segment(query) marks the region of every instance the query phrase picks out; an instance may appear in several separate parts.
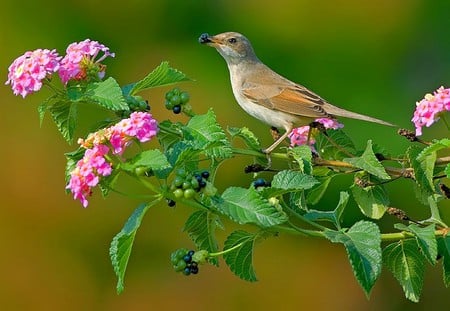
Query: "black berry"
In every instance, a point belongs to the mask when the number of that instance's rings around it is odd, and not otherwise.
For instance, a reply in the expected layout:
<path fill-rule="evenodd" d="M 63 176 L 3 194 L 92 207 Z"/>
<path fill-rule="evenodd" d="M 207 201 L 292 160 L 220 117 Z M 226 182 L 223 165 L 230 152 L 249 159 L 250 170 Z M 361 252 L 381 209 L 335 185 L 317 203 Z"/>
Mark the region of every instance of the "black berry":
<path fill-rule="evenodd" d="M 169 199 L 168 198 L 167 203 L 169 207 L 174 207 L 176 204 L 177 203 L 173 200 Z"/>
<path fill-rule="evenodd" d="M 194 266 L 192 265 L 189 267 L 190 273 L 195 274 L 196 274 L 200 271 L 199 270 L 198 266 Z"/>
<path fill-rule="evenodd" d="M 262 187 L 266 186 L 266 182 L 263 178 L 259 178 L 255 180 L 253 184 L 255 188 Z"/>
<path fill-rule="evenodd" d="M 208 179 L 210 175 L 211 174 L 207 171 L 203 171 L 201 174 L 201 175 L 204 179 Z"/>
<path fill-rule="evenodd" d="M 186 263 L 190 263 L 192 260 L 192 256 L 188 254 L 186 254 L 183 258 L 183 259 Z"/>
<path fill-rule="evenodd" d="M 187 254 L 187 255 L 192 256 L 194 255 L 195 251 L 193 250 L 189 250 Z"/>
<path fill-rule="evenodd" d="M 175 105 L 172 110 L 173 110 L 173 113 L 178 114 L 180 113 L 182 109 L 180 105 Z"/>

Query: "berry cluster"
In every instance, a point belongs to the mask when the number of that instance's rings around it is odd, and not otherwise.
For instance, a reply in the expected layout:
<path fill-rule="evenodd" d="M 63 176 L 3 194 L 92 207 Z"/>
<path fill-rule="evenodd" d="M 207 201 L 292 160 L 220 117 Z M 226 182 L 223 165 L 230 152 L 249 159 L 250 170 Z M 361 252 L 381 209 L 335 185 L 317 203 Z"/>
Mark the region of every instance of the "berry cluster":
<path fill-rule="evenodd" d="M 185 91 L 181 91 L 177 88 L 175 88 L 170 91 L 166 93 L 165 97 L 166 101 L 165 102 L 165 106 L 168 110 L 172 110 L 175 114 L 179 114 L 183 109 L 184 105 L 185 105 L 189 102 L 190 98 L 189 94 Z"/>
<path fill-rule="evenodd" d="M 205 188 L 207 184 L 207 180 L 211 174 L 206 170 L 199 173 L 192 174 L 188 173 L 183 169 L 178 169 L 172 183 L 171 188 L 175 197 L 178 199 L 183 197 L 187 199 L 193 198 L 196 194 L 198 192 Z"/>
<path fill-rule="evenodd" d="M 267 182 L 266 180 L 262 178 L 260 178 L 256 179 L 253 183 L 253 185 L 255 188 L 264 187 L 269 187 L 271 186 L 271 182 Z"/>
<path fill-rule="evenodd" d="M 144 100 L 141 96 L 129 96 L 126 98 L 127 102 L 127 103 L 131 111 L 148 111 L 150 110 L 150 106 L 149 105 L 148 100 Z"/>
<path fill-rule="evenodd" d="M 184 275 L 197 274 L 199 271 L 198 263 L 197 262 L 193 260 L 193 256 L 196 252 L 192 250 L 187 251 L 189 250 L 182 248 L 177 250 L 171 254 L 171 260 L 173 267 L 176 272 L 182 272 Z"/>

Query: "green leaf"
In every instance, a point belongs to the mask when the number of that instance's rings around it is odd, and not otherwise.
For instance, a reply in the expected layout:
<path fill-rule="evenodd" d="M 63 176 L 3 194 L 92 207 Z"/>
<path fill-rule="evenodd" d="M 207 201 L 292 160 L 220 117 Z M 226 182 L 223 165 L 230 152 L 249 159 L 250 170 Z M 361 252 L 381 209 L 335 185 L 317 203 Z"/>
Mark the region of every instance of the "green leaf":
<path fill-rule="evenodd" d="M 94 82 L 88 85 L 84 94 L 83 100 L 91 100 L 103 107 L 110 110 L 114 111 L 123 110 L 130 110 L 123 96 L 122 90 L 117 82 L 114 78 L 110 77 L 102 82 Z"/>
<path fill-rule="evenodd" d="M 334 175 L 330 176 L 320 177 L 316 177 L 317 181 L 318 179 L 318 184 L 317 184 L 308 191 L 306 197 L 308 205 L 309 204 L 315 205 L 319 202 L 325 193 Z"/>
<path fill-rule="evenodd" d="M 312 152 L 310 146 L 304 145 L 300 145 L 302 146 L 297 146 L 291 149 L 290 153 L 299 166 L 300 172 L 307 174 L 312 174 L 313 169 L 312 166 Z"/>
<path fill-rule="evenodd" d="M 240 278 L 244 280 L 252 282 L 257 281 L 256 275 L 253 266 L 253 254 L 254 244 L 257 236 L 253 234 L 246 232 L 242 230 L 237 230 L 239 231 L 235 231 L 229 235 L 224 244 L 224 250 L 232 249 L 234 247 L 239 246 L 232 251 L 225 253 L 223 256 L 226 263 L 230 268 L 231 271 Z"/>
<path fill-rule="evenodd" d="M 355 200 L 361 211 L 364 215 L 373 219 L 379 219 L 383 216 L 387 209 L 389 204 L 389 198 L 387 193 L 383 185 L 370 186 L 363 188 L 355 184 L 351 186 L 352 193 Z"/>
<path fill-rule="evenodd" d="M 221 199 L 217 202 L 219 210 L 236 222 L 240 224 L 252 223 L 262 227 L 271 227 L 286 222 L 288 218 L 286 214 L 270 204 L 253 188 L 247 189 L 236 187 L 230 187 L 222 194 Z"/>
<path fill-rule="evenodd" d="M 295 171 L 288 170 L 284 170 L 274 175 L 272 182 L 272 187 L 275 188 L 287 190 L 303 190 L 311 188 L 319 182 L 312 176 L 302 173 Z"/>
<path fill-rule="evenodd" d="M 64 138 L 68 143 L 72 143 L 77 119 L 77 104 L 66 101 L 59 101 L 54 104 L 48 108 L 55 123 L 58 129 Z"/>
<path fill-rule="evenodd" d="M 443 236 L 437 239 L 438 247 L 438 251 L 439 255 L 443 257 L 442 262 L 443 260 L 443 280 L 446 287 L 450 287 L 450 236 Z"/>
<path fill-rule="evenodd" d="M 137 231 L 145 214 L 150 207 L 159 201 L 154 201 L 148 204 L 142 204 L 138 207 L 135 210 L 129 218 L 120 232 L 112 240 L 110 248 L 110 257 L 114 271 L 118 279 L 116 290 L 119 295 L 124 290 L 124 278 L 127 266 L 133 245 L 134 239 Z"/>
<path fill-rule="evenodd" d="M 347 232 L 328 230 L 328 229 L 324 231 L 325 236 L 331 241 L 335 243 L 342 243 L 345 247 L 355 276 L 358 281 L 364 290 L 367 296 L 369 296 L 370 292 L 381 272 L 382 262 L 381 239 L 381 235 L 378 226 L 372 222 L 364 221 L 359 221 L 352 226 Z"/>
<path fill-rule="evenodd" d="M 252 149 L 260 151 L 261 149 L 261 145 L 258 139 L 253 132 L 252 132 L 246 127 L 239 128 L 233 127 L 228 127 L 227 129 L 232 138 L 237 137 L 242 138 L 247 146 Z"/>
<path fill-rule="evenodd" d="M 127 171 L 135 172 L 133 171 L 139 167 L 143 167 L 147 169 L 156 171 L 171 168 L 171 166 L 166 157 L 159 149 L 155 149 L 153 150 L 147 150 L 142 152 L 138 154 L 134 157 L 126 162 L 121 164 L 121 168 Z"/>
<path fill-rule="evenodd" d="M 422 149 L 415 146 L 408 147 L 406 154 L 409 162 L 414 172 L 414 178 L 416 182 L 417 186 L 417 196 L 423 204 L 428 204 L 428 197 L 434 193 L 433 174 L 435 161 L 436 157 L 436 153 L 432 153 L 424 156 L 422 161 L 417 160 L 418 156 L 422 151 Z"/>
<path fill-rule="evenodd" d="M 415 235 L 418 245 L 427 260 L 433 265 L 436 263 L 438 251 L 437 248 L 437 243 L 435 235 L 435 225 L 433 224 L 425 227 L 421 227 L 415 224 L 411 224 L 407 226 L 403 224 L 396 224 L 394 228 L 405 231 L 410 232 Z"/>
<path fill-rule="evenodd" d="M 160 144 L 163 148 L 163 150 L 167 150 L 170 148 L 182 138 L 182 133 L 181 128 L 179 123 L 173 123 L 168 120 L 167 120 L 160 122 L 158 125 L 159 129 L 160 129 L 157 135 L 158 140 Z"/>
<path fill-rule="evenodd" d="M 131 89 L 129 92 L 130 95 L 134 95 L 139 92 L 146 89 L 175 83 L 190 80 L 185 74 L 177 70 L 170 67 L 168 62 L 164 61 L 143 79 L 132 85 Z"/>
<path fill-rule="evenodd" d="M 372 141 L 368 140 L 366 148 L 364 152 L 361 157 L 347 158 L 343 159 L 343 161 L 348 163 L 369 173 L 381 179 L 386 180 L 392 179 L 388 174 L 383 166 L 378 160 L 375 155 L 372 149 Z"/>
<path fill-rule="evenodd" d="M 417 160 L 419 161 L 423 161 L 429 155 L 431 155 L 436 152 L 443 149 L 450 148 L 450 139 L 446 138 L 441 139 L 432 141 L 432 144 L 423 149 L 421 153 L 417 156 Z"/>
<path fill-rule="evenodd" d="M 346 157 L 348 157 L 348 153 L 353 154 L 356 152 L 355 146 L 350 137 L 346 135 L 344 131 L 340 130 L 327 130 L 327 136 L 323 135 L 319 135 L 316 139 L 315 147 L 319 154 L 321 158 L 328 160 L 341 160 Z M 331 143 L 330 140 L 334 142 L 335 144 Z M 335 146 L 339 146 L 339 148 Z"/>
<path fill-rule="evenodd" d="M 316 221 L 320 220 L 332 222 L 336 227 L 340 229 L 340 225 L 342 214 L 348 202 L 349 196 L 348 192 L 340 192 L 340 199 L 336 208 L 332 211 L 323 211 L 311 209 L 303 216 L 312 221 Z"/>
<path fill-rule="evenodd" d="M 450 179 L 450 163 L 448 164 L 446 165 L 448 166 L 446 166 L 444 171 L 448 179 L 449 177 Z"/>
<path fill-rule="evenodd" d="M 396 243 L 393 243 L 387 246 L 383 251 L 384 264 L 391 271 L 402 287 L 405 294 L 406 298 L 414 302 L 418 302 L 419 300 L 423 285 L 423 281 L 425 269 L 425 263 L 424 258 L 418 251 L 416 240 L 410 239 L 406 240 L 401 240 Z"/>
<path fill-rule="evenodd" d="M 210 212 L 201 210 L 202 211 L 197 211 L 191 214 L 186 223 L 183 230 L 186 231 L 199 250 L 206 250 L 210 253 L 214 253 L 218 251 L 218 244 L 215 235 L 215 230 L 219 221 L 218 216 Z M 207 260 L 216 266 L 220 265 L 217 257 L 211 257 Z"/>
<path fill-rule="evenodd" d="M 211 108 L 206 114 L 201 115 L 197 115 L 191 118 L 187 125 L 183 130 L 186 138 L 192 145 L 195 149 L 204 151 L 206 155 L 216 158 L 228 158 L 232 156 L 231 146 L 227 138 L 225 133 L 216 120 L 216 116 Z"/>

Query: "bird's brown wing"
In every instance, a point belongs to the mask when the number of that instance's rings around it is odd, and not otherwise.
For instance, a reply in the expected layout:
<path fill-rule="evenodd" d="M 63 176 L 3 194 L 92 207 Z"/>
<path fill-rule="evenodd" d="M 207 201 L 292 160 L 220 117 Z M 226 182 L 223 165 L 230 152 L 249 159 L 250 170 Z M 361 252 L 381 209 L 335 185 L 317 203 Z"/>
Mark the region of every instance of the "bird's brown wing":
<path fill-rule="evenodd" d="M 332 118 L 332 116 L 325 111 L 323 106 L 329 104 L 316 94 L 301 86 L 293 84 L 294 85 L 270 85 L 253 85 L 243 89 L 241 94 L 250 100 L 265 107 L 295 115 L 313 118 L 318 118 L 327 117 Z"/>

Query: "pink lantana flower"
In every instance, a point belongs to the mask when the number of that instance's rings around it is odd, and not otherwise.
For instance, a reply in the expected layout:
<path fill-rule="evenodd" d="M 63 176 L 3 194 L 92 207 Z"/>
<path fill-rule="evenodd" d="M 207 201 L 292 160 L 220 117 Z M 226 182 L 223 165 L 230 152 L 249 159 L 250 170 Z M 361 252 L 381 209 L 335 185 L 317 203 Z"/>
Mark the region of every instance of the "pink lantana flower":
<path fill-rule="evenodd" d="M 86 149 L 85 153 L 83 158 L 77 162 L 75 169 L 69 174 L 71 175 L 67 188 L 73 193 L 74 199 L 79 199 L 85 208 L 88 204 L 87 197 L 91 195 L 93 189 L 100 181 L 101 177 L 107 176 L 112 173 L 112 164 L 107 160 L 106 155 L 111 151 L 112 154 L 122 154 L 132 142 L 134 138 L 141 142 L 146 142 L 158 134 L 158 125 L 156 120 L 152 118 L 152 114 L 145 112 L 132 112 L 129 118 L 121 120 L 117 124 L 90 134 L 86 139 L 79 139 L 78 143 Z"/>
<path fill-rule="evenodd" d="M 92 194 L 92 188 L 98 184 L 100 180 L 100 176 L 107 176 L 111 174 L 112 170 L 111 164 L 105 159 L 105 155 L 108 153 L 109 149 L 106 145 L 96 145 L 91 149 L 87 149 L 82 159 L 78 161 L 75 168 L 71 173 L 71 177 L 67 186 L 66 189 L 70 189 L 73 194 L 74 198 L 80 200 L 83 206 L 87 208 L 88 202 L 87 197 Z"/>
<path fill-rule="evenodd" d="M 413 117 L 411 121 L 414 123 L 416 130 L 416 136 L 422 135 L 422 127 L 424 126 L 428 127 L 438 120 L 440 114 L 446 111 L 450 111 L 450 88 L 444 89 L 444 87 L 440 87 L 439 89 L 434 92 L 434 94 L 426 94 L 424 98 L 420 101 L 416 103 L 416 108 Z"/>
<path fill-rule="evenodd" d="M 94 41 L 87 39 L 79 43 L 75 42 L 69 45 L 66 51 L 66 56 L 62 59 L 59 74 L 62 81 L 65 85 L 70 79 L 80 80 L 85 79 L 92 72 L 96 73 L 100 80 L 104 77 L 106 66 L 99 63 L 109 56 L 114 58 L 115 54 L 110 52 L 108 47 L 96 41 Z M 101 51 L 103 55 L 97 59 L 96 58 Z"/>
<path fill-rule="evenodd" d="M 301 126 L 303 127 L 294 128 L 288 136 L 290 140 L 292 146 L 298 146 L 307 144 L 313 146 L 316 142 L 314 137 L 316 134 L 313 130 L 310 134 L 310 126 Z M 333 119 L 325 118 L 319 118 L 314 121 L 321 123 L 326 129 L 338 129 L 343 127 L 344 125 Z"/>
<path fill-rule="evenodd" d="M 28 51 L 23 55 L 17 58 L 9 67 L 8 79 L 5 84 L 11 84 L 14 95 L 20 95 L 24 98 L 29 94 L 40 90 L 42 86 L 42 80 L 59 70 L 60 64 L 60 60 L 61 58 L 55 50 L 42 49 L 38 49 L 33 51 Z"/>

